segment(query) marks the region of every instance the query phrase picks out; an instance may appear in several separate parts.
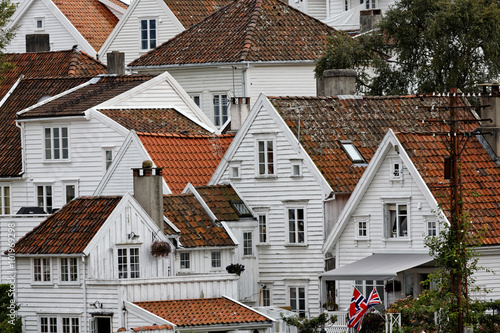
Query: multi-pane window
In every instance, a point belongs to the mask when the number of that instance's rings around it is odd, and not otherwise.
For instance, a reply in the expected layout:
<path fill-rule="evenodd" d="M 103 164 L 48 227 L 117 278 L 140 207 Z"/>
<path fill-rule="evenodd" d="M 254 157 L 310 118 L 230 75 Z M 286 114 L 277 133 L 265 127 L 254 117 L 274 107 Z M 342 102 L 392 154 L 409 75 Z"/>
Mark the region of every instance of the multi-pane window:
<path fill-rule="evenodd" d="M 435 221 L 427 221 L 427 236 L 432 236 L 430 237 L 437 236 L 437 222 Z"/>
<path fill-rule="evenodd" d="M 49 317 L 43 316 L 45 317 L 40 317 L 40 332 L 45 333 L 55 333 L 59 332 L 66 333 L 80 333 L 80 325 L 78 317 L 69 317 L 53 316 Z"/>
<path fill-rule="evenodd" d="M 33 281 L 36 282 L 50 282 L 51 280 L 51 274 L 50 259 L 48 258 L 34 258 L 33 261 Z"/>
<path fill-rule="evenodd" d="M 376 8 L 376 0 L 364 0 L 366 5 L 366 9 L 375 8 Z M 363 0 L 360 2 L 363 3 Z"/>
<path fill-rule="evenodd" d="M 290 287 L 289 289 L 290 305 L 292 311 L 298 313 L 299 317 L 304 318 L 306 314 L 306 307 L 305 288 L 303 287 Z"/>
<path fill-rule="evenodd" d="M 261 290 L 262 294 L 262 305 L 265 306 L 271 306 L 271 292 L 269 288 L 264 288 Z"/>
<path fill-rule="evenodd" d="M 275 157 L 274 140 L 258 140 L 258 175 L 275 175 L 274 164 Z"/>
<path fill-rule="evenodd" d="M 266 243 L 267 241 L 267 216 L 265 215 L 260 215 L 258 216 L 259 230 L 259 242 L 262 243 Z"/>
<path fill-rule="evenodd" d="M 358 225 L 358 232 L 357 236 L 361 238 L 364 238 L 368 236 L 368 225 L 367 221 L 358 221 L 357 225 Z"/>
<path fill-rule="evenodd" d="M 69 158 L 68 129 L 67 127 L 56 127 L 52 128 L 44 128 L 45 150 L 45 160 L 66 160 Z"/>
<path fill-rule="evenodd" d="M 228 100 L 227 95 L 214 95 L 213 97 L 214 113 L 214 122 L 216 126 L 222 126 L 228 119 Z"/>
<path fill-rule="evenodd" d="M 190 253 L 186 252 L 182 253 L 180 253 L 180 268 L 183 269 L 190 269 Z"/>
<path fill-rule="evenodd" d="M 10 186 L 6 185 L 0 185 L 0 215 L 6 215 L 11 214 L 11 201 L 10 196 L 11 198 L 10 191 Z"/>
<path fill-rule="evenodd" d="M 295 243 L 300 244 L 305 243 L 305 230 L 304 209 L 302 208 L 288 208 L 288 231 L 289 235 L 288 242 L 291 243 Z"/>
<path fill-rule="evenodd" d="M 104 151 L 105 165 L 105 169 L 107 170 L 113 161 L 113 151 L 110 149 L 108 149 Z"/>
<path fill-rule="evenodd" d="M 388 231 L 388 237 L 393 238 L 408 237 L 408 210 L 406 204 L 386 204 L 386 211 L 388 223 L 387 225 Z"/>
<path fill-rule="evenodd" d="M 142 19 L 140 25 L 141 25 L 140 30 L 141 28 L 141 49 L 144 50 L 152 49 L 156 47 L 157 35 L 157 24 L 156 19 Z"/>
<path fill-rule="evenodd" d="M 41 317 L 40 320 L 40 327 L 41 333 L 57 333 L 57 317 Z"/>
<path fill-rule="evenodd" d="M 41 185 L 37 186 L 37 203 L 38 207 L 41 207 L 47 213 L 52 213 L 52 207 L 53 209 L 52 202 L 52 186 L 50 185 Z"/>
<path fill-rule="evenodd" d="M 251 232 L 243 232 L 243 255 L 246 256 L 251 256 L 253 253 L 253 243 L 252 239 L 253 237 L 253 233 Z"/>
<path fill-rule="evenodd" d="M 77 258 L 61 258 L 61 281 L 66 282 L 74 282 L 78 281 L 78 265 Z"/>
<path fill-rule="evenodd" d="M 65 333 L 79 333 L 79 318 L 62 318 L 62 332 Z"/>
<path fill-rule="evenodd" d="M 118 278 L 140 278 L 139 252 L 139 248 L 118 248 Z"/>
<path fill-rule="evenodd" d="M 384 281 L 382 280 L 356 280 L 355 283 L 355 287 L 367 298 L 372 291 L 375 287 L 382 302 L 382 306 L 379 306 L 382 308 L 385 301 L 384 286 Z"/>
<path fill-rule="evenodd" d="M 211 266 L 214 268 L 219 268 L 222 266 L 221 263 L 221 252 L 219 251 L 214 251 L 212 252 L 211 253 Z"/>

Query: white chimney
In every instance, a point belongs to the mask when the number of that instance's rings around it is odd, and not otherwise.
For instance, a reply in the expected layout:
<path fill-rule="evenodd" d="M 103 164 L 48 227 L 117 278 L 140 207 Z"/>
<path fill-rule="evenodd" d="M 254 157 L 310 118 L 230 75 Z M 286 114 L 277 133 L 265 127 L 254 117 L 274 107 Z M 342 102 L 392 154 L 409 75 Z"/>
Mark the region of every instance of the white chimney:
<path fill-rule="evenodd" d="M 163 202 L 162 179 L 162 168 L 153 168 L 152 165 L 153 165 L 152 161 L 144 161 L 141 168 L 133 168 L 133 175 L 134 197 L 156 223 L 163 232 L 164 228 L 163 213 Z"/>
<path fill-rule="evenodd" d="M 230 110 L 231 114 L 231 127 L 230 131 L 235 132 L 239 130 L 246 119 L 250 111 L 250 97 L 232 97 L 231 100 Z"/>

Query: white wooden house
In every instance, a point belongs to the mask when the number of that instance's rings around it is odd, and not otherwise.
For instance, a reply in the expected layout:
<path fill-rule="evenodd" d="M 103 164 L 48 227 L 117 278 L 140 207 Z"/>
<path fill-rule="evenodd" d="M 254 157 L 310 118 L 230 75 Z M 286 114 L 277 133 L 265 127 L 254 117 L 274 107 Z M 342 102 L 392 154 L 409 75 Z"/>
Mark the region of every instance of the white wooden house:
<path fill-rule="evenodd" d="M 334 34 L 336 30 L 278 0 L 238 0 L 231 3 L 190 28 L 130 63 L 127 67 L 134 72 L 147 73 L 169 72 L 191 96 L 217 127 L 221 127 L 229 120 L 228 107 L 230 97 L 250 97 L 250 104 L 254 103 L 260 93 L 276 96 L 284 95 L 313 96 L 316 92 L 316 82 L 314 78 L 314 62 L 325 49 L 327 35 Z"/>
<path fill-rule="evenodd" d="M 15 37 L 6 48 L 7 52 L 16 53 L 39 51 L 56 51 L 68 49 L 75 45 L 88 54 L 95 58 L 97 53 L 117 23 L 119 19 L 125 12 L 127 5 L 120 1 L 112 0 L 81 0 L 77 1 L 65 0 L 25 0 L 20 2 L 7 28 L 18 27 Z"/>
<path fill-rule="evenodd" d="M 132 2 L 125 14 L 115 27 L 99 51 L 99 59 L 105 63 L 107 62 L 107 53 L 114 51 L 124 52 L 125 56 L 125 64 L 130 62 L 180 33 L 186 29 L 202 20 L 216 10 L 230 2 L 227 0 L 207 0 L 192 2 L 187 2 L 167 0 L 137 0 Z"/>

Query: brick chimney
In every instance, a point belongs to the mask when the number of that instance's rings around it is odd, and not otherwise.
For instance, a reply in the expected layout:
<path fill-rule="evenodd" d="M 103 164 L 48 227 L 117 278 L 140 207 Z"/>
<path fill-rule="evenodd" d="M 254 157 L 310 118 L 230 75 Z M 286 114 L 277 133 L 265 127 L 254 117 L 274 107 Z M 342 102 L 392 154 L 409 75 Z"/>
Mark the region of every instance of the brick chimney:
<path fill-rule="evenodd" d="M 163 214 L 163 202 L 162 179 L 162 168 L 152 168 L 153 162 L 148 160 L 143 162 L 142 168 L 133 168 L 133 177 L 134 197 L 150 216 L 157 224 L 162 231 L 164 227 Z"/>
<path fill-rule="evenodd" d="M 354 95 L 356 92 L 356 71 L 352 69 L 331 69 L 329 70 L 325 70 L 322 77 L 317 79 L 317 96 L 327 96 L 350 95 Z"/>
<path fill-rule="evenodd" d="M 496 154 L 498 156 L 500 152 L 500 91 L 499 93 L 500 84 L 497 80 L 491 83 L 481 84 L 479 85 L 483 87 L 483 91 L 481 95 L 481 105 L 486 105 L 482 110 L 481 119 L 491 119 L 492 122 L 485 121 L 481 123 L 480 132 L 485 133 L 490 133 L 484 135 L 484 138 L 489 144 Z M 487 88 L 491 88 L 489 93 Z"/>
<path fill-rule="evenodd" d="M 112 53 L 107 53 L 107 73 L 110 74 L 124 75 L 125 73 L 125 55 L 123 52 L 115 51 L 110 52 Z"/>
<path fill-rule="evenodd" d="M 361 10 L 360 13 L 360 33 L 362 33 L 374 29 L 377 24 L 378 24 L 382 17 L 382 13 L 381 9 L 370 9 L 368 10 Z"/>
<path fill-rule="evenodd" d="M 230 110 L 231 114 L 231 125 L 230 132 L 237 132 L 241 127 L 248 115 L 250 111 L 250 97 L 232 97 L 231 100 Z"/>

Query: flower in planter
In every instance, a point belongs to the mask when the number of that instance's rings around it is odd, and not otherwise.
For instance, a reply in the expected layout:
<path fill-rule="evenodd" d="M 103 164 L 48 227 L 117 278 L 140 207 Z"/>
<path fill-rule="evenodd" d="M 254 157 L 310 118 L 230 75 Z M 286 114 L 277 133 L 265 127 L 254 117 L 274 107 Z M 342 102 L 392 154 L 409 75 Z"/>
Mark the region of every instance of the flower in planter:
<path fill-rule="evenodd" d="M 155 240 L 151 245 L 151 254 L 155 257 L 166 257 L 170 254 L 171 250 L 170 245 L 168 242 Z"/>
<path fill-rule="evenodd" d="M 241 264 L 235 263 L 237 264 L 231 264 L 227 266 L 226 265 L 226 269 L 228 273 L 237 274 L 238 276 L 245 270 L 245 266 Z"/>

